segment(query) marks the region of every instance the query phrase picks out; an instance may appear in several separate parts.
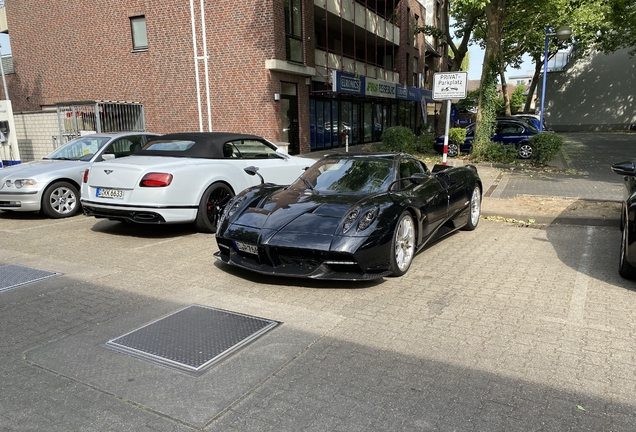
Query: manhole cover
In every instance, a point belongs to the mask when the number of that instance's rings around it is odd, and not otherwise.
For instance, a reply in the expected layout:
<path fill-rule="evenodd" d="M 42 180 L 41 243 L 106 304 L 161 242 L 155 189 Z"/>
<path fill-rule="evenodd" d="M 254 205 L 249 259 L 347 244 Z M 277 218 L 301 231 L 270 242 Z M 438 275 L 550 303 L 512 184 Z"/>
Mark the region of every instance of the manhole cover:
<path fill-rule="evenodd" d="M 209 307 L 192 305 L 122 336 L 107 342 L 107 347 L 160 364 L 198 375 L 213 365 L 256 339 L 279 324 L 279 322 Z"/>
<path fill-rule="evenodd" d="M 8 265 L 0 266 L 0 292 L 12 289 L 22 285 L 28 284 L 60 274 L 60 273 L 42 270 L 14 264 Z"/>

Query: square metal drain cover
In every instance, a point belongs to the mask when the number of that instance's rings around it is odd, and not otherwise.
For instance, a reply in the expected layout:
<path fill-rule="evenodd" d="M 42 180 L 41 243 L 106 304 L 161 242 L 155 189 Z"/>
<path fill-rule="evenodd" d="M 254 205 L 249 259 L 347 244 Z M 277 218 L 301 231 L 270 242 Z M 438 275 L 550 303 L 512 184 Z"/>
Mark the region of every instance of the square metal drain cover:
<path fill-rule="evenodd" d="M 235 352 L 277 326 L 279 322 L 209 307 L 192 305 L 108 342 L 107 347 L 147 360 L 197 375 L 202 373 L 217 362 Z"/>
<path fill-rule="evenodd" d="M 60 273 L 42 270 L 14 264 L 8 265 L 0 266 L 0 292 L 8 290 L 27 284 L 42 280 L 60 274 Z"/>

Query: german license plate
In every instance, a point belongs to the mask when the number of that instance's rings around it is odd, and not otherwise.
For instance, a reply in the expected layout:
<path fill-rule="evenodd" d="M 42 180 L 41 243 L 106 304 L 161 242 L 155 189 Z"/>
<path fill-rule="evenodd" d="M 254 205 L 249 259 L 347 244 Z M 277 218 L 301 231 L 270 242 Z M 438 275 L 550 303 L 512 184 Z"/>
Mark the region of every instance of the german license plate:
<path fill-rule="evenodd" d="M 96 191 L 96 197 L 100 198 L 123 199 L 124 197 L 124 191 L 122 190 L 115 189 L 101 188 L 97 188 Z"/>
<path fill-rule="evenodd" d="M 251 254 L 259 255 L 258 254 L 258 247 L 255 245 L 238 242 L 234 241 L 235 245 L 237 249 L 237 250 Z"/>

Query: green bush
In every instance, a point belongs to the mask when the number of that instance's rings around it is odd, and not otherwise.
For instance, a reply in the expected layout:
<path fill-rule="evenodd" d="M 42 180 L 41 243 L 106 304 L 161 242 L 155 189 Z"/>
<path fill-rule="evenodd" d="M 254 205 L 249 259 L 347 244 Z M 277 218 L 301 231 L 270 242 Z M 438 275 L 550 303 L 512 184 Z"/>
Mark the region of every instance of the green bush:
<path fill-rule="evenodd" d="M 424 132 L 415 138 L 415 152 L 423 154 L 432 153 L 435 140 L 435 134 L 431 132 Z"/>
<path fill-rule="evenodd" d="M 558 153 L 562 146 L 563 142 L 562 137 L 554 133 L 545 132 L 533 136 L 529 141 L 533 150 L 532 163 L 535 165 L 545 165 Z"/>
<path fill-rule="evenodd" d="M 462 128 L 450 128 L 449 131 L 449 142 L 455 144 L 460 145 L 464 143 L 466 138 L 466 129 Z"/>
<path fill-rule="evenodd" d="M 381 138 L 383 145 L 387 150 L 397 152 L 414 153 L 416 149 L 415 146 L 415 135 L 409 128 L 401 126 L 396 126 L 394 127 L 390 127 L 384 130 Z"/>
<path fill-rule="evenodd" d="M 473 150 L 471 154 L 471 158 L 473 162 L 487 162 L 507 164 L 513 164 L 516 160 L 518 153 L 516 147 L 513 145 L 506 145 L 502 143 L 490 141 L 483 146 L 478 153 Z"/>

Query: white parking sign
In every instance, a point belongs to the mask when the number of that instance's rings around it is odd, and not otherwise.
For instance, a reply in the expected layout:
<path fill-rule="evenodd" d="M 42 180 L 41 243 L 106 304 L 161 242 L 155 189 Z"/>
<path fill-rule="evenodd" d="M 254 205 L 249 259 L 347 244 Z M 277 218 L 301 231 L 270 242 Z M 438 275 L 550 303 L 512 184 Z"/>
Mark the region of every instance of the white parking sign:
<path fill-rule="evenodd" d="M 441 100 L 462 99 L 466 98 L 467 90 L 468 72 L 444 72 L 434 74 L 433 92 L 432 97 L 435 100 Z"/>

